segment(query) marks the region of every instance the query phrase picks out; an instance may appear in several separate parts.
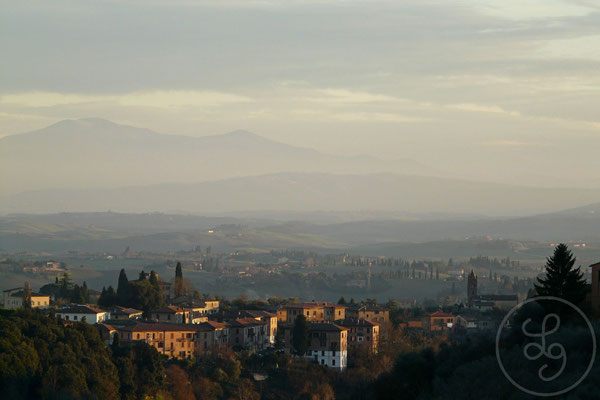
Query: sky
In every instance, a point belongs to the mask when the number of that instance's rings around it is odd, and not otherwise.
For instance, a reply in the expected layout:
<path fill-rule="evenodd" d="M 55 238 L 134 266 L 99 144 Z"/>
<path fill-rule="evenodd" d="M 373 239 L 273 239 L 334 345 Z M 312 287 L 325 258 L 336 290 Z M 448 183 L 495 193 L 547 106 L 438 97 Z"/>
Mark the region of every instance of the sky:
<path fill-rule="evenodd" d="M 216 0 L 20 1 L 2 0 L 0 23 L 0 136 L 38 129 L 64 119 L 97 117 L 167 133 L 204 136 L 243 128 L 274 140 L 342 155 L 366 154 L 388 159 L 409 158 L 474 179 L 538 183 L 600 187 L 600 50 L 600 0 L 401 0 Z"/>

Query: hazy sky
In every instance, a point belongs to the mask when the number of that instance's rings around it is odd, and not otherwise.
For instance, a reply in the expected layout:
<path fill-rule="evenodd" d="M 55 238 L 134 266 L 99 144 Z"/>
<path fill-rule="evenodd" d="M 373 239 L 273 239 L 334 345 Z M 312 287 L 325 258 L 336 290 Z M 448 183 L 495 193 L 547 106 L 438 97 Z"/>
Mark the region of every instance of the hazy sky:
<path fill-rule="evenodd" d="M 511 175 L 552 176 L 577 180 L 577 184 L 600 185 L 600 0 L 480 0 L 318 1 L 314 0 L 116 1 L 1 1 L 0 26 L 0 136 L 35 129 L 63 119 L 95 116 L 169 133 L 204 136 L 243 128 L 284 142 L 340 154 L 366 153 L 388 158 L 412 158 L 465 175 L 475 170 L 480 176 L 493 175 L 510 181 Z"/>

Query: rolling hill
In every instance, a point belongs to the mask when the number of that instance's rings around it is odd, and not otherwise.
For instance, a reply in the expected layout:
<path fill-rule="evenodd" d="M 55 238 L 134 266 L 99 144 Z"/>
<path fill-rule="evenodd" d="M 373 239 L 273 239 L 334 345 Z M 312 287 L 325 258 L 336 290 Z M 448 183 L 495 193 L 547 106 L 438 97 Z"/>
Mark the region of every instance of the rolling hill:
<path fill-rule="evenodd" d="M 413 213 L 459 213 L 498 216 L 540 214 L 573 207 L 600 200 L 600 189 L 537 188 L 419 176 L 390 174 L 344 175 L 317 173 L 279 173 L 189 184 L 165 184 L 142 186 L 131 186 L 115 189 L 59 189 L 28 192 L 0 198 L 0 211 L 4 213 L 40 213 L 101 211 L 193 213 L 214 214 L 238 211 L 266 210 L 281 211 L 342 211 L 365 210 L 399 211 Z"/>

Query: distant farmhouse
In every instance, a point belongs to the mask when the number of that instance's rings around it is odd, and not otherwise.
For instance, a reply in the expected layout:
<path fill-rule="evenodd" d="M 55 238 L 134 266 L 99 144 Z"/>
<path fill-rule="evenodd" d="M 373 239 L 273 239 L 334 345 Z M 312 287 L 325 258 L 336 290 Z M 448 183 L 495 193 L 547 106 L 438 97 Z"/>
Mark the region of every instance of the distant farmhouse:
<path fill-rule="evenodd" d="M 3 291 L 3 308 L 10 309 L 17 309 L 27 305 L 33 308 L 48 308 L 50 304 L 50 296 L 34 292 L 29 290 L 29 294 L 27 295 L 28 289 L 21 287 L 19 288 L 9 289 Z"/>

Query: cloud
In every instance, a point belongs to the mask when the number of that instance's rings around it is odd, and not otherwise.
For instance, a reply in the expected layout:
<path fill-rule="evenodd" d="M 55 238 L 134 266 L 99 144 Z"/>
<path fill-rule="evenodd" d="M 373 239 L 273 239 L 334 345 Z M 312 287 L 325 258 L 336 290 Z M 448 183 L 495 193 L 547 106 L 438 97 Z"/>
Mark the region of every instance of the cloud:
<path fill-rule="evenodd" d="M 483 144 L 487 146 L 498 147 L 508 147 L 512 148 L 517 147 L 529 146 L 531 144 L 526 142 L 518 140 L 494 140 L 486 142 Z"/>
<path fill-rule="evenodd" d="M 88 104 L 98 103 L 119 106 L 130 106 L 160 108 L 207 107 L 217 107 L 233 103 L 241 103 L 253 101 L 249 97 L 227 93 L 211 91 L 177 90 L 157 90 L 153 91 L 143 91 L 120 94 L 79 94 L 48 92 L 33 92 L 6 94 L 0 98 L 0 104 L 13 105 L 32 108 L 41 107 L 49 107 L 65 105 Z"/>
<path fill-rule="evenodd" d="M 490 113 L 503 114 L 513 116 L 518 116 L 521 114 L 516 111 L 508 111 L 499 106 L 493 105 L 485 105 L 469 103 L 461 103 L 457 104 L 452 104 L 445 106 L 452 109 L 454 109 L 469 112 L 479 112 Z"/>

